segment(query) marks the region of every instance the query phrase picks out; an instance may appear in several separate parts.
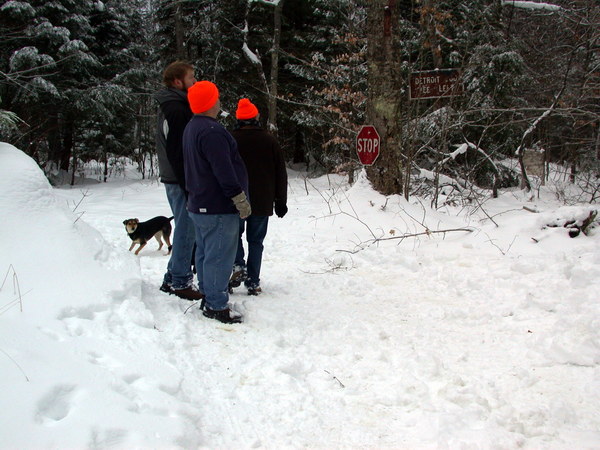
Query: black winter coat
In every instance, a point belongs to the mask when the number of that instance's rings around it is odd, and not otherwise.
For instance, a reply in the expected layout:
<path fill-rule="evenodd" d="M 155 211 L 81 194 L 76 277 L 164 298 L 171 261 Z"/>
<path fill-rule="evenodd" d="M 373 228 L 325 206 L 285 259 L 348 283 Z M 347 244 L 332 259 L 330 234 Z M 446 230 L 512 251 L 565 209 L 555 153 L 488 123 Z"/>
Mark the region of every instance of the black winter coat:
<path fill-rule="evenodd" d="M 274 204 L 287 205 L 287 174 L 283 154 L 275 137 L 265 130 L 257 126 L 245 126 L 235 130 L 231 133 L 238 143 L 238 150 L 246 166 L 249 179 L 249 198 L 252 209 L 252 215 L 265 216 L 272 216 Z"/>
<path fill-rule="evenodd" d="M 182 138 L 185 127 L 193 115 L 188 102 L 186 92 L 173 88 L 165 88 L 155 94 L 155 99 L 159 102 L 157 125 L 157 149 L 161 182 L 171 184 L 180 184 L 185 190 L 185 177 L 183 161 L 182 144 Z"/>

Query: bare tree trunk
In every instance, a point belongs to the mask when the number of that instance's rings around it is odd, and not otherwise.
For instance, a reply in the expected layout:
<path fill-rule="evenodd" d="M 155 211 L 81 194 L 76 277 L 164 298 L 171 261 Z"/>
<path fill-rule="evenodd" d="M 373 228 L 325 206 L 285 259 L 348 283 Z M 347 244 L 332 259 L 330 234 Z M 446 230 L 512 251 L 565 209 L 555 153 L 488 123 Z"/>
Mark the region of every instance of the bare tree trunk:
<path fill-rule="evenodd" d="M 73 153 L 72 160 L 72 172 L 71 177 L 70 184 L 72 187 L 75 183 L 75 177 L 76 171 L 78 167 L 77 162 L 77 156 L 74 154 Z"/>
<path fill-rule="evenodd" d="M 275 7 L 274 12 L 274 23 L 273 46 L 271 52 L 271 60 L 270 83 L 268 108 L 269 112 L 267 127 L 272 133 L 277 134 L 277 100 L 278 90 L 279 58 L 281 34 L 282 16 L 282 12 L 284 0 L 280 0 Z"/>
<path fill-rule="evenodd" d="M 62 143 L 63 143 L 61 151 L 61 169 L 68 171 L 69 166 L 69 162 L 73 153 L 74 145 L 74 124 L 72 120 L 64 120 L 62 126 Z"/>
<path fill-rule="evenodd" d="M 368 0 L 367 36 L 368 40 L 367 62 L 369 71 L 368 78 L 367 122 L 375 126 L 381 138 L 380 155 L 373 165 L 367 168 L 367 175 L 376 190 L 385 195 L 403 193 L 403 171 L 404 163 L 400 146 L 401 138 L 401 111 L 405 107 L 406 95 L 401 91 L 406 82 L 402 77 L 401 60 L 398 50 L 399 31 L 400 0 Z"/>
<path fill-rule="evenodd" d="M 176 49 L 177 59 L 187 59 L 187 50 L 185 46 L 184 30 L 184 26 L 182 16 L 182 6 L 181 2 L 177 2 L 175 6 L 174 17 L 175 27 Z"/>
<path fill-rule="evenodd" d="M 105 182 L 106 184 L 108 177 L 108 155 L 105 151 L 104 154 L 104 158 L 103 177 L 103 182 Z"/>
<path fill-rule="evenodd" d="M 57 169 L 61 169 L 65 164 L 62 158 L 62 143 L 60 137 L 59 121 L 56 115 L 52 113 L 48 120 L 48 130 L 46 140 L 47 138 L 48 150 L 48 160 L 53 161 L 56 165 Z M 68 170 L 68 160 L 66 164 Z"/>
<path fill-rule="evenodd" d="M 596 159 L 600 159 L 600 127 L 599 125 L 596 129 Z"/>
<path fill-rule="evenodd" d="M 250 10 L 250 4 L 249 1 L 246 5 L 245 23 L 245 27 L 242 31 L 243 37 L 243 54 L 250 64 L 254 66 L 257 71 L 258 76 L 264 89 L 267 94 L 267 103 L 269 103 L 268 100 L 270 93 L 269 85 L 267 81 L 262 63 L 260 56 L 256 51 L 252 51 L 249 46 L 248 39 L 249 25 L 248 18 Z"/>
<path fill-rule="evenodd" d="M 248 18 L 251 5 L 253 1 L 249 0 L 246 5 L 245 27 L 242 31 L 244 43 L 243 49 L 244 55 L 249 62 L 256 68 L 259 78 L 264 86 L 267 97 L 267 106 L 268 110 L 267 127 L 270 132 L 277 135 L 277 101 L 278 89 L 279 59 L 281 35 L 282 17 L 282 13 L 284 0 L 280 0 L 276 4 L 269 1 L 262 0 L 262 3 L 274 7 L 274 24 L 273 41 L 271 49 L 271 56 L 270 79 L 268 83 L 267 81 L 264 69 L 262 63 L 258 54 L 250 49 L 248 42 L 248 33 L 249 27 Z"/>

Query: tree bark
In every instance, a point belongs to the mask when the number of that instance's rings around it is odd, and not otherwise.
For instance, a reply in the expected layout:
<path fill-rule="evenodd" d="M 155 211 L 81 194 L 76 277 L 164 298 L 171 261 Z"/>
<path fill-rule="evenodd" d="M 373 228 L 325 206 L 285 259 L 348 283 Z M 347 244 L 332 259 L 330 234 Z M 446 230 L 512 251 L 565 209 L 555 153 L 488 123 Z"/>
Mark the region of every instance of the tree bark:
<path fill-rule="evenodd" d="M 48 154 L 48 161 L 52 161 L 56 164 L 56 168 L 58 169 L 62 168 L 63 164 L 61 160 L 61 153 L 62 145 L 60 137 L 59 121 L 55 114 L 51 114 L 48 120 L 47 134 Z"/>
<path fill-rule="evenodd" d="M 187 59 L 187 50 L 185 44 L 185 39 L 184 37 L 185 33 L 183 20 L 182 15 L 182 5 L 179 1 L 175 6 L 174 16 L 175 32 L 177 55 L 178 59 L 183 60 Z"/>
<path fill-rule="evenodd" d="M 284 0 L 280 0 L 274 9 L 274 24 L 273 45 L 271 55 L 270 83 L 268 109 L 269 113 L 267 125 L 268 128 L 272 133 L 277 134 L 277 98 L 278 92 L 279 58 L 281 34 L 282 16 L 282 12 Z"/>
<path fill-rule="evenodd" d="M 399 37 L 400 0 L 369 0 L 367 23 L 368 46 L 367 55 L 368 71 L 367 122 L 375 126 L 381 138 L 380 155 L 373 165 L 367 168 L 367 175 L 376 190 L 385 195 L 403 193 L 403 168 L 404 164 L 400 146 L 401 114 L 407 94 L 402 90 L 407 84 L 402 75 Z"/>
<path fill-rule="evenodd" d="M 61 151 L 61 169 L 67 171 L 68 171 L 69 167 L 69 162 L 73 154 L 74 144 L 74 124 L 72 120 L 64 120 L 62 126 L 62 138 L 63 145 Z"/>

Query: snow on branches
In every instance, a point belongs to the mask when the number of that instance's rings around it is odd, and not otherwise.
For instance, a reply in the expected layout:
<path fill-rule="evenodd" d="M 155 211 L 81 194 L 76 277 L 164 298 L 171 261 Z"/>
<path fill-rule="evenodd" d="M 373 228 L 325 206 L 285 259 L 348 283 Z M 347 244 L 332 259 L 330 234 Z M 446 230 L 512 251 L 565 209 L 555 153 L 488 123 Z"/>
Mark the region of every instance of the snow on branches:
<path fill-rule="evenodd" d="M 552 4 L 546 3 L 539 3 L 531 1 L 522 1 L 506 0 L 502 0 L 502 5 L 511 6 L 518 8 L 534 10 L 533 9 L 554 11 L 558 11 L 562 9 L 560 6 Z"/>

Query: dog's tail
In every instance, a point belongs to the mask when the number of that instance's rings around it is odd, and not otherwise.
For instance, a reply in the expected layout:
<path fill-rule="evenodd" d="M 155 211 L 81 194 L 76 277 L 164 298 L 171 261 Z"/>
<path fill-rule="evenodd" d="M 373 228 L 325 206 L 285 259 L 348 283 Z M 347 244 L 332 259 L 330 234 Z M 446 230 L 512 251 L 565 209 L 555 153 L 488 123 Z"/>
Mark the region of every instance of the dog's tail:
<path fill-rule="evenodd" d="M 174 216 L 171 216 L 168 220 L 170 221 L 174 219 Z"/>

